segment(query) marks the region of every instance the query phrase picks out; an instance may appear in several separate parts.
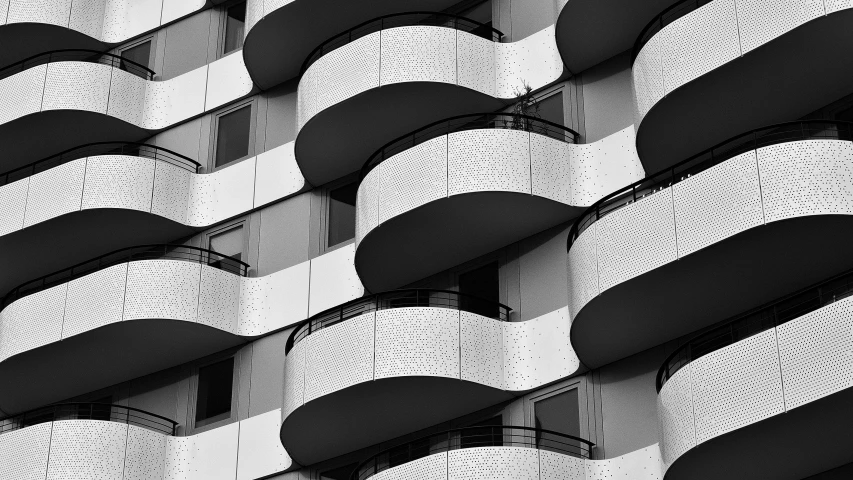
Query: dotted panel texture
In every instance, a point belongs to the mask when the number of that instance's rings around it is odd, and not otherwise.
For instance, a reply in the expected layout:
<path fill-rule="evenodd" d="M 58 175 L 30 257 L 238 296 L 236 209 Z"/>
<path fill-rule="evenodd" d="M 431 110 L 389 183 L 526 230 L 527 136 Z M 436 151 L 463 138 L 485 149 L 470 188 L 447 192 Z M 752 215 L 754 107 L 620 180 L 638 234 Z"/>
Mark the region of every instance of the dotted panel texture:
<path fill-rule="evenodd" d="M 680 456 L 696 445 L 692 384 L 691 363 L 676 372 L 673 377 L 666 382 L 658 395 L 657 404 L 661 443 L 661 453 L 666 469 Z"/>
<path fill-rule="evenodd" d="M 123 480 L 128 425 L 114 422 L 92 420 L 54 421 L 49 459 L 47 480 L 85 479 L 90 480 Z"/>
<path fill-rule="evenodd" d="M 290 142 L 262 153 L 256 157 L 254 209 L 277 201 L 302 190 L 306 183 L 296 162 L 294 148 L 294 142 Z"/>
<path fill-rule="evenodd" d="M 379 225 L 379 190 L 381 170 L 381 166 L 378 168 L 374 168 L 361 182 L 358 187 L 356 202 L 356 236 L 355 241 L 357 246 L 368 233 Z"/>
<path fill-rule="evenodd" d="M 597 251 L 597 222 L 586 229 L 573 243 L 568 253 L 568 265 L 569 303 L 571 318 L 575 318 L 584 305 L 600 294 Z"/>
<path fill-rule="evenodd" d="M 571 204 L 572 200 L 571 158 L 569 150 L 570 146 L 564 142 L 542 135 L 530 133 L 530 147 L 532 194 L 566 204 Z"/>
<path fill-rule="evenodd" d="M 311 347 L 306 358 L 305 383 L 305 403 L 320 397 L 357 384 L 373 380 L 374 368 L 374 313 L 370 312 L 313 333 L 311 337 Z"/>
<path fill-rule="evenodd" d="M 448 138 L 446 135 L 428 141 L 396 155 L 382 163 L 377 170 L 381 170 L 379 192 L 379 222 L 383 223 L 398 215 L 433 201 L 446 197 L 448 192 L 447 149 Z"/>
<path fill-rule="evenodd" d="M 160 24 L 163 0 L 110 0 L 106 7 L 104 15 L 104 29 L 103 37 L 105 42 L 116 43 L 149 30 L 157 28 Z"/>
<path fill-rule="evenodd" d="M 621 283 L 675 260 L 677 255 L 673 209 L 671 188 L 666 188 L 643 198 L 608 215 L 597 222 L 598 250 L 598 259 L 600 280 L 599 285 L 601 292 Z"/>
<path fill-rule="evenodd" d="M 693 396 L 697 444 L 785 411 L 775 329 L 764 332 L 711 353 L 692 362 Z"/>
<path fill-rule="evenodd" d="M 62 335 L 63 339 L 113 323 L 122 321 L 128 263 L 122 263 L 90 274 L 69 282 L 65 310 L 65 316 Z"/>
<path fill-rule="evenodd" d="M 281 410 L 277 409 L 260 415 L 256 415 L 239 422 L 239 444 L 236 480 L 252 480 L 266 478 L 271 474 L 284 471 L 292 465 L 292 461 L 285 450 L 280 440 Z"/>
<path fill-rule="evenodd" d="M 147 212 L 151 210 L 152 191 L 154 182 L 155 160 L 147 158 L 119 155 L 88 157 L 86 165 L 86 173 L 83 192 L 82 209 L 109 208 L 129 209 Z"/>
<path fill-rule="evenodd" d="M 496 96 L 495 73 L 495 43 L 490 40 L 461 31 L 457 31 L 456 36 L 457 59 L 456 64 L 458 85 L 472 89 L 491 96 Z"/>
<path fill-rule="evenodd" d="M 456 30 L 448 28 L 428 26 L 409 26 L 388 29 L 381 31 L 381 53 L 380 86 L 406 82 L 438 82 L 455 84 L 457 80 L 456 73 Z"/>
<path fill-rule="evenodd" d="M 380 61 L 380 32 L 376 32 L 328 53 L 311 65 L 300 80 L 298 88 L 297 131 L 301 129 L 312 117 L 321 111 L 369 89 L 379 87 Z"/>
<path fill-rule="evenodd" d="M 809 21 L 825 14 L 824 2 L 820 0 L 737 0 L 737 11 L 740 36 L 744 54 Z"/>
<path fill-rule="evenodd" d="M 12 120 L 41 111 L 47 65 L 40 65 L 26 70 L 22 72 L 0 80 L 0 104 L 4 107 L 0 109 L 0 123 L 6 123 Z"/>
<path fill-rule="evenodd" d="M 37 23 L 50 24 L 64 27 L 68 26 L 72 0 L 15 0 L 10 3 L 7 20 L 7 24 L 28 22 Z"/>
<path fill-rule="evenodd" d="M 49 422 L 9 432 L 0 435 L 0 479 L 7 480 L 44 480 L 47 473 L 48 454 L 50 445 L 52 422 Z"/>
<path fill-rule="evenodd" d="M 448 477 L 448 456 L 447 452 L 442 452 L 399 465 L 381 472 L 371 477 L 375 480 L 446 480 Z"/>
<path fill-rule="evenodd" d="M 555 25 L 551 25 L 521 40 L 510 43 L 495 43 L 496 63 L 496 96 L 500 98 L 515 99 L 518 92 L 523 91 L 525 84 L 529 85 L 535 90 L 556 81 L 563 73 L 564 65 L 556 45 Z"/>
<path fill-rule="evenodd" d="M 829 305 L 795 320 L 783 324 L 778 327 L 778 338 L 785 397 L 786 409 L 790 410 L 853 386 L 853 299 L 848 298 Z"/>
<path fill-rule="evenodd" d="M 632 125 L 593 143 L 568 146 L 571 160 L 572 196 L 571 205 L 586 206 L 591 205 L 601 198 L 621 188 L 644 178 L 645 173 L 636 151 L 636 143 L 634 127 Z"/>
<path fill-rule="evenodd" d="M 235 335 L 239 335 L 238 314 L 241 288 L 240 283 L 242 278 L 232 273 L 205 265 L 200 265 L 201 273 L 201 281 L 198 305 L 198 317 L 197 322 Z"/>
<path fill-rule="evenodd" d="M 364 290 L 354 266 L 355 249 L 353 244 L 314 258 L 310 262 L 310 281 L 309 316 L 313 315 L 346 302 L 360 297 L 364 294 Z"/>
<path fill-rule="evenodd" d="M 131 73 L 122 70 L 114 69 L 110 86 L 109 101 L 107 113 L 111 116 L 125 121 L 134 125 L 142 125 L 144 121 L 145 103 L 145 99 L 146 91 L 150 82 Z"/>
<path fill-rule="evenodd" d="M 531 194 L 530 163 L 530 135 L 527 131 L 485 129 L 459 132 L 448 135 L 448 195 L 453 195 L 486 191 L 501 191 Z"/>
<path fill-rule="evenodd" d="M 166 459 L 164 465 L 164 469 L 163 480 L 190 480 L 190 473 L 191 453 L 193 449 L 195 437 L 173 437 L 171 436 L 166 438 Z"/>
<path fill-rule="evenodd" d="M 249 94 L 253 90 L 254 85 L 245 65 L 242 55 L 229 55 L 209 64 L 208 79 L 205 102 L 205 112 Z"/>
<path fill-rule="evenodd" d="M 161 433 L 132 425 L 128 425 L 128 431 L 123 480 L 146 480 L 163 479 L 166 453 L 167 437 Z"/>
<path fill-rule="evenodd" d="M 285 357 L 284 370 L 284 389 L 283 400 L 282 419 L 286 419 L 294 410 L 304 404 L 306 356 L 310 353 L 310 345 L 314 335 L 310 335 L 305 339 L 295 345 Z"/>
<path fill-rule="evenodd" d="M 128 276 L 124 315 L 124 320 L 145 319 L 163 319 L 182 320 L 196 322 L 199 294 L 200 264 L 196 263 L 172 260 L 146 260 L 131 262 L 128 267 Z"/>
<path fill-rule="evenodd" d="M 262 19 L 264 15 L 264 0 L 247 0 L 246 5 L 246 20 L 245 31 L 247 36 L 256 23 Z"/>
<path fill-rule="evenodd" d="M 586 462 L 586 480 L 659 480 L 663 479 L 659 446 L 655 444 L 615 458 L 604 460 L 594 460 Z"/>
<path fill-rule="evenodd" d="M 49 219 L 80 210 L 82 199 L 83 187 L 86 165 L 86 159 L 79 159 L 36 174 L 30 177 L 24 226 L 28 227 Z"/>
<path fill-rule="evenodd" d="M 309 279 L 310 265 L 308 261 L 262 277 L 250 278 L 241 278 L 240 289 L 239 334 L 248 337 L 261 335 L 291 325 L 308 317 Z"/>
<path fill-rule="evenodd" d="M 505 389 L 503 366 L 504 362 L 503 355 L 503 323 L 497 320 L 460 310 L 461 354 L 461 379 L 475 382 L 498 389 Z"/>
<path fill-rule="evenodd" d="M 448 460 L 447 479 L 452 480 L 534 480 L 539 478 L 539 457 L 537 449 L 520 447 L 479 447 L 448 451 Z"/>
<path fill-rule="evenodd" d="M 853 0 L 825 0 L 825 5 L 826 13 L 828 14 L 847 9 L 853 8 Z"/>
<path fill-rule="evenodd" d="M 37 348 L 50 343 L 60 341 L 61 337 L 66 296 L 68 284 L 64 283 L 25 297 L 14 302 L 5 308 L 0 314 L 0 362 L 16 354 Z"/>
<path fill-rule="evenodd" d="M 825 140 L 813 140 L 780 144 L 759 149 L 757 154 L 766 222 L 811 215 L 840 214 L 853 215 L 853 143 L 843 141 Z"/>
<path fill-rule="evenodd" d="M 143 122 L 140 127 L 151 130 L 162 129 L 202 113 L 204 111 L 208 66 L 203 66 L 174 78 L 159 82 L 147 82 L 145 94 Z"/>
<path fill-rule="evenodd" d="M 664 36 L 660 33 L 651 38 L 643 47 L 634 62 L 632 70 L 632 82 L 635 106 L 634 117 L 635 124 L 639 125 L 644 117 L 653 106 L 664 97 L 665 93 L 662 52 L 664 48 Z"/>
<path fill-rule="evenodd" d="M 666 91 L 667 95 L 677 88 L 740 56 L 740 50 L 735 0 L 715 0 L 679 19 L 664 28 L 657 36 L 662 36 L 662 54 Z"/>
<path fill-rule="evenodd" d="M 25 178 L 0 187 L 0 235 L 5 235 L 23 228 L 25 211 L 29 186 L 29 178 Z"/>
<path fill-rule="evenodd" d="M 376 313 L 375 374 L 376 379 L 404 376 L 433 376 L 455 378 L 460 378 L 460 362 L 459 311 L 445 308 L 423 308 L 418 307 L 381 310 Z"/>
<path fill-rule="evenodd" d="M 183 224 L 187 224 L 187 215 L 190 192 L 191 178 L 194 174 L 181 168 L 162 162 L 156 162 L 155 167 L 154 187 L 151 212 L 164 217 Z"/>
<path fill-rule="evenodd" d="M 252 158 L 210 174 L 191 176 L 190 192 L 187 217 L 187 225 L 199 227 L 207 226 L 249 211 L 253 209 L 255 171 L 256 159 Z"/>
<path fill-rule="evenodd" d="M 575 352 L 571 346 L 569 333 L 570 325 L 567 308 L 563 308 L 524 322 L 503 323 L 505 389 L 512 391 L 523 391 L 535 388 L 568 376 L 577 371 L 580 364 Z"/>
<path fill-rule="evenodd" d="M 764 220 L 755 151 L 749 151 L 676 184 L 673 188 L 673 194 L 679 257 L 685 256 L 738 233 L 762 224 Z"/>
<path fill-rule="evenodd" d="M 105 114 L 107 110 L 107 104 L 109 96 L 111 75 L 114 67 L 101 64 L 68 61 L 49 63 L 45 83 L 42 111 L 65 109 L 88 111 Z"/>
<path fill-rule="evenodd" d="M 585 480 L 585 462 L 583 459 L 559 453 L 543 450 L 539 450 L 539 456 L 540 480 Z"/>
<path fill-rule="evenodd" d="M 71 10 L 69 24 L 70 28 L 86 34 L 92 38 L 101 39 L 102 37 L 104 16 L 107 0 L 74 0 L 71 4 Z"/>

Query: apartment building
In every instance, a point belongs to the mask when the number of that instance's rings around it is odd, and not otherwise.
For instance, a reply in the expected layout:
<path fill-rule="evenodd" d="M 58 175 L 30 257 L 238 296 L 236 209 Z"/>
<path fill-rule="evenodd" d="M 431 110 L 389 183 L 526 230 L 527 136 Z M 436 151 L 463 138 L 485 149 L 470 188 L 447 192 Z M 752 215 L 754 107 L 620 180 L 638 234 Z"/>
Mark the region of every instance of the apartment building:
<path fill-rule="evenodd" d="M 853 60 L 842 52 L 853 43 L 853 2 L 846 0 L 229 0 L 0 0 L 0 380 L 0 480 L 200 480 L 613 479 L 620 480 L 754 478 L 831 480 L 853 476 L 850 400 L 853 377 L 853 262 L 844 254 L 853 195 Z"/>

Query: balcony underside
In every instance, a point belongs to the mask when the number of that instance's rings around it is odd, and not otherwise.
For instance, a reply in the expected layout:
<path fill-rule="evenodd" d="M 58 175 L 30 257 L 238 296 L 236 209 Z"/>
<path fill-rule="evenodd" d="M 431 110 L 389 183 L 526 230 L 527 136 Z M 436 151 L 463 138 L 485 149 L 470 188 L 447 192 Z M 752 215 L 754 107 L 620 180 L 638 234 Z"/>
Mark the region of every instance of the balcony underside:
<path fill-rule="evenodd" d="M 109 45 L 81 32 L 62 26 L 43 23 L 14 23 L 0 26 L 0 44 L 6 46 L 0 53 L 0 67 L 12 64 L 41 53 L 63 49 L 77 49 L 103 51 L 108 49 Z"/>

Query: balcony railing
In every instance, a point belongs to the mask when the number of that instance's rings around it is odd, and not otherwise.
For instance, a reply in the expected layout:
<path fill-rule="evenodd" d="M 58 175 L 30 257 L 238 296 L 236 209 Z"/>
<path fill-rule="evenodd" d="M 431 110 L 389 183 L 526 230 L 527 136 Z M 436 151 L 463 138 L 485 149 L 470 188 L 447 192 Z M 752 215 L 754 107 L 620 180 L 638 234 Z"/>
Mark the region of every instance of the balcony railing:
<path fill-rule="evenodd" d="M 10 291 L 3 300 L 3 308 L 21 298 L 86 275 L 118 264 L 142 260 L 172 260 L 198 263 L 210 266 L 240 276 L 246 276 L 250 265 L 237 259 L 209 250 L 190 246 L 166 244 L 155 244 L 124 248 L 22 284 Z"/>
<path fill-rule="evenodd" d="M 363 179 L 374 168 L 387 159 L 404 151 L 435 138 L 457 132 L 479 129 L 505 129 L 520 130 L 538 134 L 569 143 L 574 144 L 578 142 L 579 134 L 570 128 L 536 117 L 524 115 L 504 113 L 479 113 L 457 116 L 435 122 L 391 141 L 383 146 L 370 156 L 362 168 L 360 178 Z"/>
<path fill-rule="evenodd" d="M 69 61 L 95 63 L 106 65 L 123 70 L 146 80 L 152 80 L 156 73 L 147 67 L 138 63 L 117 55 L 92 50 L 74 49 L 66 49 L 47 52 L 32 56 L 23 60 L 0 69 L 0 80 L 37 66 L 57 62 Z"/>
<path fill-rule="evenodd" d="M 423 437 L 407 443 L 384 450 L 360 463 L 351 475 L 351 480 L 365 480 L 383 471 L 435 454 L 460 449 L 482 447 L 522 447 L 538 449 L 585 459 L 591 458 L 594 443 L 581 438 L 552 431 L 527 427 L 507 426 L 477 426 L 449 430 Z"/>
<path fill-rule="evenodd" d="M 670 24 L 707 4 L 714 0 L 681 0 L 663 11 L 647 24 L 641 32 L 634 44 L 632 52 L 632 64 L 646 43 L 658 33 Z"/>
<path fill-rule="evenodd" d="M 118 405 L 99 403 L 63 403 L 46 406 L 0 420 L 0 434 L 2 434 L 43 423 L 66 420 L 94 420 L 107 421 L 138 426 L 167 435 L 174 436 L 178 423 L 168 418 L 135 408 Z"/>
<path fill-rule="evenodd" d="M 314 49 L 306 59 L 301 68 L 300 74 L 304 74 L 313 63 L 323 56 L 354 41 L 373 33 L 392 28 L 411 26 L 431 26 L 449 28 L 470 33 L 494 42 L 499 42 L 503 36 L 502 32 L 488 25 L 463 17 L 447 13 L 429 12 L 407 12 L 383 16 L 360 24 L 327 40 Z"/>
<path fill-rule="evenodd" d="M 693 361 L 718 350 L 778 326 L 853 295 L 853 270 L 776 300 L 726 321 L 720 325 L 691 339 L 676 349 L 665 361 L 658 371 L 656 378 L 656 386 L 658 392 L 673 375 Z"/>
<path fill-rule="evenodd" d="M 412 307 L 444 308 L 470 312 L 501 321 L 508 321 L 511 308 L 496 302 L 452 291 L 441 290 L 411 289 L 409 290 L 396 290 L 357 299 L 327 310 L 315 315 L 296 326 L 287 341 L 285 351 L 286 355 L 299 342 L 310 335 L 318 331 L 364 314 L 381 310 Z"/>
<path fill-rule="evenodd" d="M 742 153 L 777 144 L 806 140 L 836 140 L 853 141 L 853 122 L 814 120 L 783 123 L 757 129 L 725 141 L 669 168 L 657 173 L 606 196 L 587 209 L 574 223 L 569 233 L 567 245 L 568 251 L 571 247 L 574 241 L 589 227 L 602 218 L 624 207 L 711 168 Z"/>
<path fill-rule="evenodd" d="M 76 147 L 12 170 L 0 174 L 0 186 L 22 179 L 75 160 L 92 156 L 107 155 L 123 155 L 149 158 L 170 164 L 197 174 L 200 167 L 199 163 L 185 156 L 164 148 L 142 143 L 124 142 L 97 142 Z"/>

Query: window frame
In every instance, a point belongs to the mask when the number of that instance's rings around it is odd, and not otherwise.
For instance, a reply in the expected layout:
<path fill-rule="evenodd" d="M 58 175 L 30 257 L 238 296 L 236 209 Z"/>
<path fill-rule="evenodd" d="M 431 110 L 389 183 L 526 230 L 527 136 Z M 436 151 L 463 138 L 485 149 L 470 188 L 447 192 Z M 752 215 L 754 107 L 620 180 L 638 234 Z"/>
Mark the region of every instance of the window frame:
<path fill-rule="evenodd" d="M 238 412 L 240 357 L 237 352 L 232 352 L 215 356 L 193 366 L 190 378 L 190 397 L 187 410 L 188 415 L 186 421 L 187 424 L 186 433 L 188 435 L 199 433 L 226 425 L 232 423 L 237 420 Z M 231 398 L 231 408 L 228 417 L 199 426 L 196 425 L 196 414 L 198 402 L 199 372 L 203 368 L 226 360 L 233 357 L 232 387 Z"/>
<path fill-rule="evenodd" d="M 578 402 L 580 431 L 579 436 L 585 439 L 590 439 L 589 426 L 589 413 L 586 407 L 589 401 L 586 376 L 578 376 L 538 390 L 522 397 L 524 418 L 525 426 L 536 428 L 535 407 L 536 402 L 544 400 L 572 390 L 577 390 L 578 394 Z"/>
<path fill-rule="evenodd" d="M 211 129 L 207 173 L 214 172 L 246 160 L 255 156 L 256 146 L 257 112 L 257 99 L 253 97 L 229 106 L 212 114 L 211 123 Z M 219 132 L 220 119 L 225 116 L 246 107 L 250 108 L 249 140 L 248 151 L 246 155 L 218 166 L 216 165 L 217 143 Z"/>
<path fill-rule="evenodd" d="M 233 220 L 219 225 L 202 233 L 201 244 L 204 249 L 213 251 L 210 244 L 212 238 L 219 235 L 238 228 L 242 228 L 242 250 L 241 261 L 248 263 L 249 251 L 249 218 L 246 217 Z"/>
<path fill-rule="evenodd" d="M 139 46 L 149 41 L 151 45 L 149 52 L 149 56 L 146 67 L 153 70 L 155 64 L 157 47 L 156 36 L 155 34 L 150 34 L 118 47 L 114 50 L 114 54 L 119 57 L 122 57 L 122 53 Z"/>
<path fill-rule="evenodd" d="M 216 54 L 215 58 L 220 59 L 241 51 L 242 51 L 244 43 L 239 47 L 227 53 L 224 52 L 227 30 L 228 14 L 228 10 L 232 7 L 238 4 L 243 3 L 247 4 L 246 7 L 248 14 L 248 4 L 247 0 L 233 0 L 220 4 L 219 32 L 217 42 Z M 247 24 L 244 19 L 244 34 L 243 43 L 245 40 L 246 28 Z"/>
<path fill-rule="evenodd" d="M 321 250 L 320 254 L 325 254 L 354 243 L 357 231 L 356 231 L 351 239 L 343 241 L 334 245 L 329 244 L 331 196 L 331 192 L 352 183 L 359 184 L 358 172 L 341 178 L 322 186 L 321 207 L 320 211 L 322 215 L 320 233 L 320 242 Z"/>

